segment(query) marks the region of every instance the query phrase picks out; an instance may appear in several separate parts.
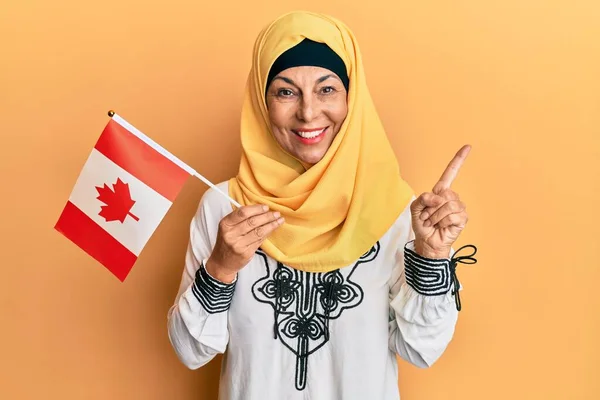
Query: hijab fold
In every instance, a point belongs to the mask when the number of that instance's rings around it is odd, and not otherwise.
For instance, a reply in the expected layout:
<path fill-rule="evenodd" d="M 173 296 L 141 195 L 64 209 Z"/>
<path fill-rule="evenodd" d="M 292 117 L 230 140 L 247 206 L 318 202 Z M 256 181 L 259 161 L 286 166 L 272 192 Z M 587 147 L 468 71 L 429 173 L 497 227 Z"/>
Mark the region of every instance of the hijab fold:
<path fill-rule="evenodd" d="M 348 27 L 336 19 L 326 15 L 309 12 L 298 11 L 283 15 L 264 28 L 260 33 L 254 45 L 252 66 L 247 82 L 241 116 L 241 133 L 242 155 L 238 175 L 229 181 L 229 195 L 243 206 L 253 204 L 265 204 L 273 211 L 279 211 L 286 221 L 261 244 L 262 250 L 276 260 L 293 268 L 310 272 L 326 272 L 352 264 L 372 247 L 391 226 L 410 201 L 413 191 L 400 175 L 396 159 L 367 88 L 361 55 L 356 39 Z M 305 38 L 328 45 L 344 61 L 350 82 L 348 93 L 348 114 L 337 135 L 322 160 L 310 168 L 285 151 L 277 142 L 272 134 L 265 99 L 265 85 L 272 65 L 282 53 L 298 44 Z"/>

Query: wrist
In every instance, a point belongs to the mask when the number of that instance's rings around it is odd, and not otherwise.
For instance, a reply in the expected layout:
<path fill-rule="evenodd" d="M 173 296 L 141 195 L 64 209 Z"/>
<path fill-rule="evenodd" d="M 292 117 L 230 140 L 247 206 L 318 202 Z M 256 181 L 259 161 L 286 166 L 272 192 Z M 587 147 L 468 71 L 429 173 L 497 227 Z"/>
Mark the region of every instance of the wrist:
<path fill-rule="evenodd" d="M 234 274 L 223 272 L 223 268 L 216 264 L 213 260 L 209 258 L 206 262 L 205 267 L 204 265 L 206 271 L 210 276 L 219 281 L 226 284 L 230 284 L 234 282 L 237 274 L 233 273 Z"/>
<path fill-rule="evenodd" d="M 444 249 L 435 249 L 430 246 L 422 240 L 415 240 L 414 245 L 414 249 L 415 253 L 416 253 L 422 257 L 432 259 L 448 259 L 450 256 L 450 248 Z"/>
<path fill-rule="evenodd" d="M 432 249 L 430 245 L 417 240 L 405 244 L 404 253 L 404 263 L 406 282 L 411 288 L 421 295 L 428 296 L 434 296 L 445 295 L 451 290 L 452 278 L 451 260 L 445 256 L 444 252 L 436 249 Z M 418 247 L 420 253 L 416 252 Z"/>

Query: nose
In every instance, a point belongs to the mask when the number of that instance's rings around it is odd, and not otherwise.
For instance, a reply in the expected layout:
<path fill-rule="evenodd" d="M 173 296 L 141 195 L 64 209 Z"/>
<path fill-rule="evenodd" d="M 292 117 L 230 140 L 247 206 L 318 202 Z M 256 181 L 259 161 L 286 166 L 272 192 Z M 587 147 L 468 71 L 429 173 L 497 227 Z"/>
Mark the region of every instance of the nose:
<path fill-rule="evenodd" d="M 319 115 L 320 110 L 318 100 L 314 98 L 314 94 L 308 93 L 303 95 L 297 109 L 297 118 L 304 122 L 309 122 Z"/>

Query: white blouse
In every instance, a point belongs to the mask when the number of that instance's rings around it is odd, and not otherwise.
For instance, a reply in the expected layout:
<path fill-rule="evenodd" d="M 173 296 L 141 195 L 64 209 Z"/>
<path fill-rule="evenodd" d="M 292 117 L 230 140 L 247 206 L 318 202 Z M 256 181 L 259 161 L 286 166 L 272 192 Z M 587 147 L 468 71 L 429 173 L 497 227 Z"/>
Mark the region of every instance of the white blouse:
<path fill-rule="evenodd" d="M 168 314 L 168 330 L 170 341 L 181 362 L 191 369 L 202 367 L 220 353 L 224 353 L 219 392 L 219 400 L 292 400 L 301 399 L 388 400 L 399 399 L 397 356 L 419 367 L 429 367 L 442 355 L 453 335 L 459 310 L 453 287 L 459 286 L 454 270 L 459 258 L 437 260 L 422 258 L 414 252 L 410 205 L 405 209 L 391 228 L 371 249 L 352 264 L 330 273 L 308 273 L 285 266 L 259 250 L 231 284 L 225 284 L 211 277 L 203 267 L 210 255 L 216 240 L 219 221 L 233 210 L 228 200 L 211 188 L 204 195 L 191 223 L 189 244 L 180 289 Z M 228 193 L 228 182 L 217 185 L 223 192 Z"/>

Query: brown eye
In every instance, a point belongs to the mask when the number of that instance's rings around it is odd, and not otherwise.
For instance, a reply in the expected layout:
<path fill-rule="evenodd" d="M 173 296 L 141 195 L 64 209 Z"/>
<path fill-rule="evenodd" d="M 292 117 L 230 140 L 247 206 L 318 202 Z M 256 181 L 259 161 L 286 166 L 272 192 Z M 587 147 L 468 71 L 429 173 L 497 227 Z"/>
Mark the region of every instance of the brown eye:
<path fill-rule="evenodd" d="M 322 93 L 327 94 L 333 93 L 335 90 L 334 88 L 330 86 L 327 86 L 322 89 Z"/>
<path fill-rule="evenodd" d="M 277 91 L 277 95 L 281 97 L 288 97 L 293 95 L 293 93 L 291 90 L 287 89 L 281 89 Z"/>

